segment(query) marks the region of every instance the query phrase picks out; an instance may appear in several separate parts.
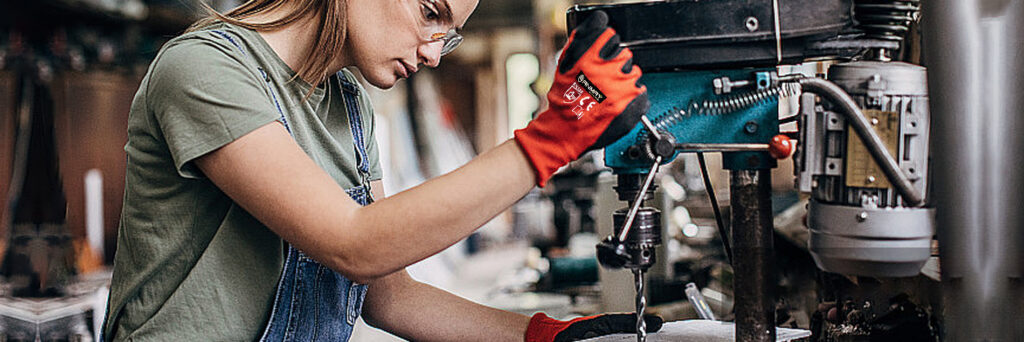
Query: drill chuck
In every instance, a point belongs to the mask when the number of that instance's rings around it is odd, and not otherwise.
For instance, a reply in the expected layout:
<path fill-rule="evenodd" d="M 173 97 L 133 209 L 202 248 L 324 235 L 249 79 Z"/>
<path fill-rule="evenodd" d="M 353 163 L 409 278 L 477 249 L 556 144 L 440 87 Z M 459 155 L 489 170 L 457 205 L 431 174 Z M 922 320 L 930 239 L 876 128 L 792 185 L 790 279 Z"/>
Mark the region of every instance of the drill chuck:
<path fill-rule="evenodd" d="M 641 207 L 637 213 L 630 232 L 626 240 L 622 242 L 629 257 L 623 265 L 623 267 L 634 269 L 648 269 L 656 263 L 656 257 L 655 248 L 662 243 L 661 230 L 661 214 L 659 210 L 647 207 Z M 616 229 L 616 235 L 622 228 L 623 224 L 626 219 L 628 209 L 624 208 L 614 212 L 613 218 Z"/>

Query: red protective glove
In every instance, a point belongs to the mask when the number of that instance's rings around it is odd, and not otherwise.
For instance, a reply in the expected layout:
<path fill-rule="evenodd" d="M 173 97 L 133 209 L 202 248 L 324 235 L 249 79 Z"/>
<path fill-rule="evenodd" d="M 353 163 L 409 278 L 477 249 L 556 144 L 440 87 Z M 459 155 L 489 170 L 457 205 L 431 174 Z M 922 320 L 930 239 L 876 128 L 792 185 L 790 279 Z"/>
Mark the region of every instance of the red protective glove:
<path fill-rule="evenodd" d="M 646 88 L 638 83 L 641 76 L 641 69 L 632 65 L 632 52 L 628 49 L 619 47 L 620 38 L 613 29 L 607 27 L 608 17 L 604 12 L 597 11 L 573 31 L 560 59 L 554 82 L 547 96 L 549 108 L 539 114 L 526 128 L 515 131 L 516 140 L 534 166 L 538 185 L 543 187 L 552 174 L 587 151 L 601 148 L 615 141 L 630 131 L 649 108 Z"/>
<path fill-rule="evenodd" d="M 528 326 L 525 336 L 525 342 L 557 342 L 574 341 L 612 334 L 621 333 L 636 333 L 636 314 L 607 314 L 577 318 L 569 321 L 554 320 L 543 313 L 537 313 L 532 318 Z M 647 332 L 657 332 L 663 324 L 663 320 L 659 316 L 646 315 L 644 319 L 647 325 Z"/>

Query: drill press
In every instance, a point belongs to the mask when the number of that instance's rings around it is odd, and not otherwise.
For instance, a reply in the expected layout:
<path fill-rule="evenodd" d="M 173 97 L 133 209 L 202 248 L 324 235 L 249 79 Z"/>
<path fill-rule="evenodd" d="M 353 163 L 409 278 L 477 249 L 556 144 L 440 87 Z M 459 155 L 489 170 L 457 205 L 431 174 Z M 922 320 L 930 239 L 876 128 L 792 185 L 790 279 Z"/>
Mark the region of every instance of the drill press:
<path fill-rule="evenodd" d="M 652 107 L 639 126 L 605 149 L 605 163 L 618 176 L 617 194 L 628 206 L 614 212 L 614 233 L 597 245 L 599 262 L 606 267 L 630 269 L 635 279 L 638 341 L 645 341 L 646 331 L 642 317 L 646 308 L 644 274 L 657 260 L 654 250 L 661 242 L 660 212 L 643 204 L 653 196 L 653 180 L 660 165 L 670 162 L 680 153 L 722 153 L 724 168 L 730 171 L 731 228 L 718 227 L 733 269 L 736 334 L 737 341 L 775 341 L 775 280 L 770 170 L 776 166 L 776 158 L 786 158 L 791 144 L 787 135 L 780 135 L 779 124 L 798 120 L 800 115 L 779 119 L 779 98 L 812 92 L 836 107 L 835 111 L 848 118 L 849 130 L 865 141 L 868 158 L 877 161 L 885 177 L 897 185 L 890 193 L 898 195 L 906 202 L 920 203 L 922 199 L 908 182 L 875 130 L 864 124 L 868 120 L 844 88 L 826 80 L 778 74 L 775 66 L 800 63 L 811 58 L 849 59 L 860 56 L 864 50 L 889 51 L 900 48 L 898 41 L 864 33 L 853 19 L 854 0 L 792 0 L 784 2 L 774 1 L 678 1 L 572 7 L 567 14 L 570 29 L 597 10 L 607 12 L 610 26 L 622 37 L 621 45 L 634 51 L 634 62 L 642 68 Z M 802 137 L 821 147 L 814 138 Z M 815 111 L 814 103 L 804 111 Z"/>

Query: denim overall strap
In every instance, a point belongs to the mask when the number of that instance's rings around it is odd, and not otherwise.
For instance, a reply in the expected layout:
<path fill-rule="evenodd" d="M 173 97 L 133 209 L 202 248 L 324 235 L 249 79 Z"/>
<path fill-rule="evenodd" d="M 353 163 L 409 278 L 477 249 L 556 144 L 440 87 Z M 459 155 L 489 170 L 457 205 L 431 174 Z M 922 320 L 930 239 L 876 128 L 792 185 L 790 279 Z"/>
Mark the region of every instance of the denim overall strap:
<path fill-rule="evenodd" d="M 349 123 L 356 151 L 357 161 L 357 168 L 361 178 L 362 186 L 369 190 L 370 166 L 366 146 L 362 117 L 359 104 L 359 87 L 348 79 L 343 72 L 337 72 L 337 78 L 340 83 L 348 115 Z M 373 201 L 372 194 L 369 201 Z"/>
<path fill-rule="evenodd" d="M 348 341 L 355 323 L 361 312 L 367 286 L 353 282 L 309 257 L 289 244 L 284 267 L 278 286 L 271 315 L 260 341 Z M 346 190 L 351 197 L 362 205 L 369 204 L 370 194 L 362 185 Z"/>
<path fill-rule="evenodd" d="M 348 341 L 361 310 L 366 291 L 366 285 L 356 284 L 345 277 L 310 258 L 289 243 L 282 273 L 277 288 L 271 313 L 260 341 Z M 362 184 L 346 190 L 347 194 L 360 205 L 368 205 L 373 199 L 368 181 L 369 168 L 358 100 L 359 88 L 348 80 L 339 71 L 338 76 L 342 87 L 358 161 L 358 169 Z M 280 120 L 291 135 L 291 130 L 268 74 L 261 68 L 257 66 L 280 115 Z M 229 35 L 222 31 L 214 30 L 212 32 L 228 40 L 245 54 L 244 49 Z"/>

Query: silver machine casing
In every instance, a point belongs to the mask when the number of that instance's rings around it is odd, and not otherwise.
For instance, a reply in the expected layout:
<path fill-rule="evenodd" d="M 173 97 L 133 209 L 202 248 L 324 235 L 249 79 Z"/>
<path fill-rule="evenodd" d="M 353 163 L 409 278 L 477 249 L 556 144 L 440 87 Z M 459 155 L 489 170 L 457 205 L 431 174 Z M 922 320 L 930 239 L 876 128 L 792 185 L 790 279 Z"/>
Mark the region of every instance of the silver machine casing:
<path fill-rule="evenodd" d="M 847 125 L 843 116 L 830 110 L 827 103 L 819 103 L 814 94 L 804 94 L 801 98 L 801 153 L 798 182 L 799 190 L 813 194 L 808 209 L 809 249 L 819 268 L 826 271 L 848 275 L 882 277 L 907 277 L 916 275 L 931 255 L 931 244 L 934 233 L 934 209 L 904 207 L 901 199 L 863 147 L 854 146 L 860 141 Z M 929 112 L 926 71 L 924 67 L 900 62 L 859 61 L 834 65 L 829 70 L 829 79 L 847 92 L 871 120 L 875 130 L 889 145 L 890 151 L 917 191 L 925 195 L 927 188 L 929 133 Z"/>

